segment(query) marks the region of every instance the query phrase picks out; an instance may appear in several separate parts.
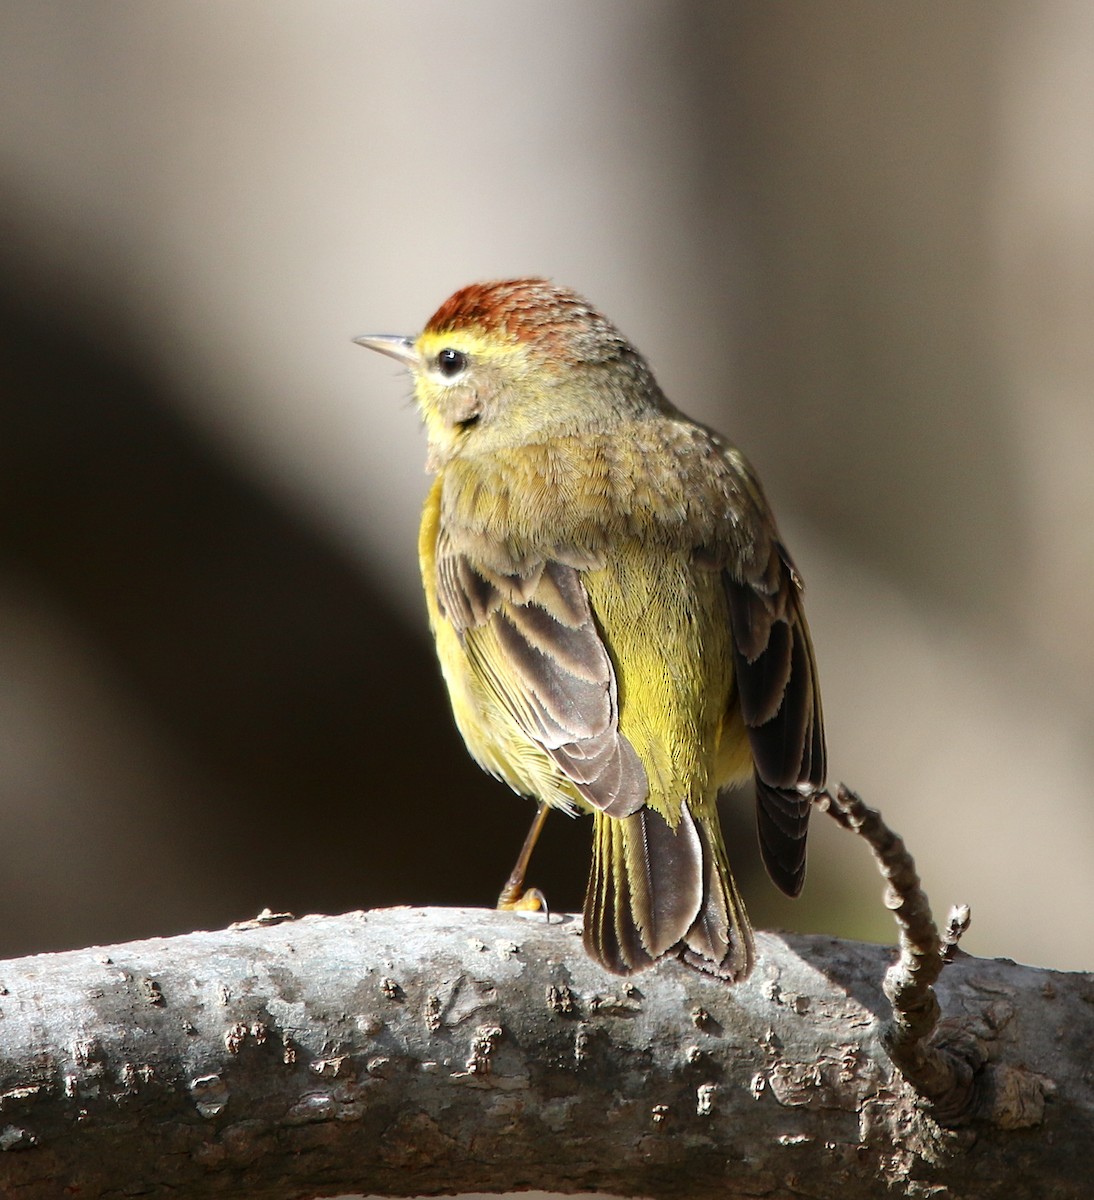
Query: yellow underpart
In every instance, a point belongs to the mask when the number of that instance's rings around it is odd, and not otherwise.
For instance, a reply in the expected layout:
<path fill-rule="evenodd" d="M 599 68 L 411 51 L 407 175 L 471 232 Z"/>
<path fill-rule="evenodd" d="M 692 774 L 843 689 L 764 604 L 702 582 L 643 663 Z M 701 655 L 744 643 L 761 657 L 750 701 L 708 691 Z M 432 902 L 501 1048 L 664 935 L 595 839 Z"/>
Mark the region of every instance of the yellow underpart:
<path fill-rule="evenodd" d="M 728 719 L 733 680 L 730 633 L 726 601 L 718 573 L 696 566 L 686 554 L 628 539 L 617 546 L 606 567 L 583 575 L 589 596 L 616 669 L 620 701 L 620 730 L 634 747 L 647 770 L 651 789 L 647 803 L 675 827 L 683 799 L 697 818 L 712 816 L 718 788 L 751 772 L 751 758 L 744 728 Z"/>
<path fill-rule="evenodd" d="M 712 819 L 718 789 L 749 777 L 752 767 L 747 735 L 733 702 L 733 676 L 728 612 L 719 574 L 696 565 L 687 554 L 624 535 L 603 568 L 584 572 L 582 577 L 617 675 L 620 730 L 634 747 L 647 772 L 651 788 L 648 803 L 675 826 L 685 798 L 697 819 Z M 435 550 L 440 519 L 442 480 L 437 478 L 426 501 L 420 535 L 420 557 L 429 616 L 456 723 L 473 757 L 488 771 L 506 782 L 516 791 L 564 808 L 589 807 L 552 759 L 519 728 L 496 696 L 497 681 L 484 678 L 469 661 L 458 635 L 437 606 Z"/>

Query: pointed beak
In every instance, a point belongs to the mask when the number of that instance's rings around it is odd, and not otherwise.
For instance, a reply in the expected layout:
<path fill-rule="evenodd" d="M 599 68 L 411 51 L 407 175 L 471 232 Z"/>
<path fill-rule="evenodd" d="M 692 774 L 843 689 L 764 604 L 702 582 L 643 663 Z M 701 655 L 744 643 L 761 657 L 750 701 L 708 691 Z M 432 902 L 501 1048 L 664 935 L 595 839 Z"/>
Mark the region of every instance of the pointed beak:
<path fill-rule="evenodd" d="M 416 367 L 420 362 L 414 338 L 397 335 L 363 335 L 352 339 L 354 343 L 394 358 L 408 368 Z"/>

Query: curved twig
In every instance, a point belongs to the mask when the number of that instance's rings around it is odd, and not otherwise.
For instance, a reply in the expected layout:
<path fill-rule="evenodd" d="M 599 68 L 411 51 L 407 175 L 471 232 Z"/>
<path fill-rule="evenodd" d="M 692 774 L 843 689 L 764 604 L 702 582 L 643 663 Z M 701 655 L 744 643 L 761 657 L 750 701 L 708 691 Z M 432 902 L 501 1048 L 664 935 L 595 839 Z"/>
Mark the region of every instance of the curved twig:
<path fill-rule="evenodd" d="M 952 908 L 945 934 L 940 935 L 911 855 L 902 838 L 887 826 L 879 811 L 866 805 L 858 795 L 841 783 L 834 793 L 827 790 L 816 795 L 815 802 L 841 825 L 866 840 L 886 881 L 885 904 L 893 912 L 899 931 L 899 958 L 886 972 L 883 989 L 891 1007 L 891 1019 L 882 1032 L 882 1042 L 891 1060 L 914 1090 L 932 1105 L 933 1115 L 945 1125 L 958 1124 L 970 1114 L 975 1098 L 975 1077 L 984 1060 L 973 1039 L 945 1042 L 931 1040 L 940 1019 L 940 1007 L 933 987 L 971 921 L 968 905 Z"/>

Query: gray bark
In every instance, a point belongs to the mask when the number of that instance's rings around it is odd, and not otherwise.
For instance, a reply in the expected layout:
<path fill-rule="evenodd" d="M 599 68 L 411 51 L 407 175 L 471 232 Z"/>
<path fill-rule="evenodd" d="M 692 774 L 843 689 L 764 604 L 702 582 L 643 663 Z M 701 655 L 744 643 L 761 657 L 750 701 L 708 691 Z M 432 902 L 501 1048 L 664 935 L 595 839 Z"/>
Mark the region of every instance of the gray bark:
<path fill-rule="evenodd" d="M 759 934 L 759 965 L 747 983 L 730 987 L 671 961 L 630 980 L 605 975 L 581 950 L 578 919 L 454 909 L 398 909 L 304 919 L 22 959 L 0 964 L 0 1195 L 25 1200 L 127 1196 L 290 1198 L 357 1192 L 393 1195 L 530 1188 L 654 1197 L 856 1198 L 883 1194 L 928 1197 L 1079 1197 L 1091 1194 L 1087 1149 L 1094 1141 L 1094 978 L 957 955 L 935 986 L 944 1014 L 937 1036 L 981 1066 L 974 1105 L 958 1128 L 944 1129 L 894 1070 L 877 1033 L 892 1015 L 881 987 L 891 950 L 824 937 Z"/>

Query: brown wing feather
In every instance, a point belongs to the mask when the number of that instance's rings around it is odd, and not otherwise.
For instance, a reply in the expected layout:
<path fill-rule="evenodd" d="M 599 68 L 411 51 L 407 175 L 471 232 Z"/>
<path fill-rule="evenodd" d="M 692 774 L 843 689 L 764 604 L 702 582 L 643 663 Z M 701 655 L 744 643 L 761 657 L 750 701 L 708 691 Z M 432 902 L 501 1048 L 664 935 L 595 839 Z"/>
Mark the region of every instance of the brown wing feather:
<path fill-rule="evenodd" d="M 648 779 L 636 751 L 618 729 L 618 692 L 614 668 L 594 619 L 585 589 L 577 569 L 551 560 L 518 574 L 503 574 L 473 563 L 467 556 L 454 551 L 442 535 L 438 545 L 437 592 L 441 613 L 459 631 L 469 660 L 525 735 L 541 746 L 593 807 L 618 818 L 641 809 L 648 795 Z"/>
<path fill-rule="evenodd" d="M 801 603 L 799 578 L 784 548 L 773 539 L 761 569 L 735 580 L 727 570 L 724 577 L 733 634 L 737 696 L 749 735 L 755 767 L 758 829 L 763 860 L 772 880 L 787 894 L 797 895 L 804 881 L 806 836 L 810 809 L 809 791 L 823 787 L 826 775 L 826 756 L 820 696 L 812 644 Z"/>

